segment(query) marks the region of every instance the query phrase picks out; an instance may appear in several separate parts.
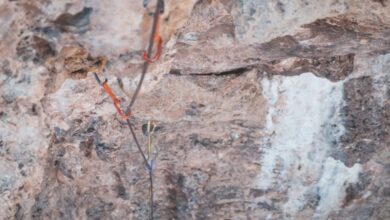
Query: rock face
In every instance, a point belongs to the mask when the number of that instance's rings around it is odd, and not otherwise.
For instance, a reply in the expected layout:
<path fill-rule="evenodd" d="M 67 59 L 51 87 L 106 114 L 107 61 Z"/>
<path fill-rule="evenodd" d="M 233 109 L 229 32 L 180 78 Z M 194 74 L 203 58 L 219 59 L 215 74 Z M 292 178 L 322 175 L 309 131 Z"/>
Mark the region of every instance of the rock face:
<path fill-rule="evenodd" d="M 302 0 L 184 0 L 180 1 L 166 0 L 162 24 L 164 54 L 159 62 L 151 65 L 133 112 L 132 122 L 142 145 L 146 148 L 147 138 L 143 136 L 141 127 L 149 120 L 156 120 L 155 144 L 158 155 L 154 169 L 155 219 L 390 219 L 390 2 L 370 0 L 349 1 L 341 0 L 308 1 Z M 0 219 L 148 219 L 148 174 L 129 131 L 116 112 L 111 100 L 88 72 L 95 71 L 106 76 L 114 91 L 127 103 L 138 82 L 143 61 L 141 56 L 149 34 L 151 18 L 144 9 L 141 0 L 68 0 L 62 1 L 36 0 L 0 1 Z M 118 78 L 124 84 L 123 92 L 117 82 Z"/>

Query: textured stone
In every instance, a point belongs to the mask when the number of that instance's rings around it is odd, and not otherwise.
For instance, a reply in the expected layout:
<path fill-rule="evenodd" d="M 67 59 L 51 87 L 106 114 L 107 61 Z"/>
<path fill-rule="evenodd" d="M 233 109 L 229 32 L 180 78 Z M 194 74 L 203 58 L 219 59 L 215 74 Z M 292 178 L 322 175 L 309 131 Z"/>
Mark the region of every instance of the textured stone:
<path fill-rule="evenodd" d="M 158 123 L 154 133 L 157 159 L 154 165 L 155 219 L 390 219 L 390 134 L 390 3 L 386 1 L 355 1 L 249 0 L 241 1 L 225 0 L 179 1 L 167 0 L 162 22 L 162 36 L 164 40 L 164 52 L 160 61 L 151 65 L 138 99 L 133 108 L 134 116 L 131 120 L 142 146 L 146 148 L 147 138 L 143 134 L 142 126 L 150 119 Z M 107 77 L 111 87 L 124 103 L 128 102 L 137 85 L 142 65 L 142 54 L 147 42 L 152 18 L 143 8 L 141 0 L 99 1 L 94 0 L 38 1 L 0 1 L 0 219 L 147 219 L 149 214 L 148 197 L 148 174 L 126 125 L 117 114 L 111 100 L 94 80 L 91 71 Z"/>

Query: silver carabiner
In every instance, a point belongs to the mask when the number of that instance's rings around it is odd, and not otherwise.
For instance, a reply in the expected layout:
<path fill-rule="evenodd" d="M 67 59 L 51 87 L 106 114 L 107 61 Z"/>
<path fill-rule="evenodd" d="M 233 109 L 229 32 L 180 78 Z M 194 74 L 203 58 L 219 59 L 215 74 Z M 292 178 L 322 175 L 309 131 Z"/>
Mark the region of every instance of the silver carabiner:
<path fill-rule="evenodd" d="M 159 8 L 159 12 L 160 14 L 164 13 L 164 11 L 165 5 L 164 0 L 158 1 L 160 0 L 157 0 L 157 3 L 158 5 L 156 6 Z M 143 5 L 144 7 L 147 11 L 150 16 L 153 16 L 154 14 L 154 12 L 151 12 L 149 8 L 148 7 L 149 4 L 151 0 L 143 0 Z M 158 4 L 159 2 L 160 2 L 162 3 Z"/>

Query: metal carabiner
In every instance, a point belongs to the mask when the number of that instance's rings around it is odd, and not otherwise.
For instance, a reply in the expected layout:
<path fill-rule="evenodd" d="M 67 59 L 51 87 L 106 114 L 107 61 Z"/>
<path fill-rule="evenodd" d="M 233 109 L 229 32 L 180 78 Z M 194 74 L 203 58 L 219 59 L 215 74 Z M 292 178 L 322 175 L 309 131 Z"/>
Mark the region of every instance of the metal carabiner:
<path fill-rule="evenodd" d="M 132 115 L 131 111 L 129 111 L 127 112 L 122 110 L 121 102 L 115 95 L 111 89 L 108 85 L 108 81 L 106 77 L 103 83 L 102 83 L 100 79 L 96 73 L 93 73 L 98 84 L 102 86 L 106 93 L 109 95 L 113 102 L 113 104 L 119 115 L 125 120 L 129 119 Z"/>
<path fill-rule="evenodd" d="M 148 160 L 152 157 L 153 151 L 153 134 L 155 130 L 156 126 L 155 122 L 153 120 L 149 120 L 148 123 L 143 125 L 142 128 L 143 134 L 148 137 L 148 143 L 147 152 Z"/>
<path fill-rule="evenodd" d="M 160 14 L 163 14 L 164 13 L 165 5 L 164 0 L 160 0 L 162 1 L 157 0 L 157 4 L 158 4 L 157 6 L 159 9 Z M 143 5 L 146 10 L 150 16 L 153 16 L 154 14 L 154 12 L 151 12 L 148 6 L 151 0 L 143 0 Z M 160 5 L 159 3 L 160 1 Z"/>

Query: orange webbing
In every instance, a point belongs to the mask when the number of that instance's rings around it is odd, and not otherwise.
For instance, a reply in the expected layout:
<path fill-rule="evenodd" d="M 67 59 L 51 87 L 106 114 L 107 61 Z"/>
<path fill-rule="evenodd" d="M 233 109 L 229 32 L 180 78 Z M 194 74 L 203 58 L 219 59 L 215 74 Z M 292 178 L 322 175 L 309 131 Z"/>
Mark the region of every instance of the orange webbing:
<path fill-rule="evenodd" d="M 163 41 L 160 35 L 160 14 L 157 14 L 157 22 L 156 31 L 154 35 L 154 40 L 157 44 L 157 50 L 155 55 L 151 58 L 148 55 L 146 51 L 144 51 L 144 60 L 150 63 L 152 63 L 158 61 L 161 55 L 162 51 L 162 45 Z"/>
<path fill-rule="evenodd" d="M 125 113 L 121 108 L 120 104 L 120 100 L 116 97 L 110 88 L 107 84 L 107 82 L 104 82 L 102 85 L 107 94 L 110 96 L 113 101 L 115 107 L 117 111 L 124 120 L 126 120 L 130 118 L 131 116 L 131 111 L 126 114 Z"/>

